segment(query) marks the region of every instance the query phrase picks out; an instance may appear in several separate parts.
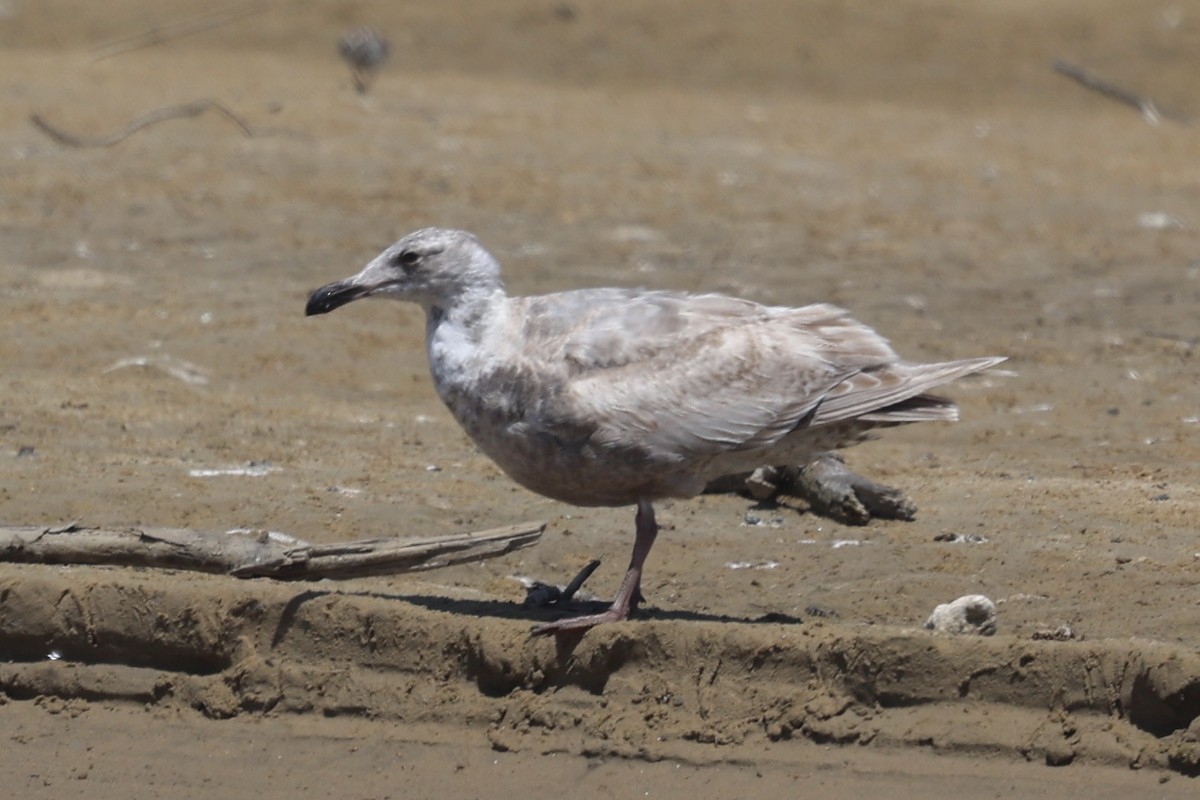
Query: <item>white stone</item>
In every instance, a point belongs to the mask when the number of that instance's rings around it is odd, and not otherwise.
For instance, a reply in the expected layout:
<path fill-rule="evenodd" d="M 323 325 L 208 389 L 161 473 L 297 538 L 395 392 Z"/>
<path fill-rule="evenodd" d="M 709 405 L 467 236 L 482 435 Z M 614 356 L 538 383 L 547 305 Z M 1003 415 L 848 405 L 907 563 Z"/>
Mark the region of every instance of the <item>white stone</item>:
<path fill-rule="evenodd" d="M 925 627 L 936 632 L 955 635 L 979 635 L 990 636 L 996 632 L 996 604 L 984 595 L 964 595 L 949 603 L 938 605 L 925 623 Z"/>

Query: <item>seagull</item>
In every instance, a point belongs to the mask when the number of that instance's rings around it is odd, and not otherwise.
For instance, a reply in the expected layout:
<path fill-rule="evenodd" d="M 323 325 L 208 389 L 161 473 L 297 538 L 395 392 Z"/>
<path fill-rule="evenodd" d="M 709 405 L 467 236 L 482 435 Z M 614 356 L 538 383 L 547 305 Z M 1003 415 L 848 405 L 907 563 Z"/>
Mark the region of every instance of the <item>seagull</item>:
<path fill-rule="evenodd" d="M 558 620 L 533 628 L 534 634 L 562 634 L 628 618 L 640 602 L 643 566 L 659 532 L 652 505 L 656 500 L 698 496 L 711 479 L 772 463 L 806 463 L 818 454 L 862 442 L 876 429 L 916 422 L 957 420 L 958 409 L 952 400 L 927 393 L 933 388 L 1000 363 L 1004 357 L 983 357 L 929 364 L 905 363 L 879 334 L 833 304 L 776 307 L 724 295 L 614 288 L 591 288 L 534 296 L 508 296 L 498 262 L 470 232 L 428 227 L 408 234 L 381 252 L 356 275 L 315 289 L 307 301 L 306 316 L 322 315 L 361 298 L 380 297 L 417 303 L 426 313 L 426 354 L 436 392 L 474 443 L 517 483 L 536 493 L 574 506 L 636 506 L 634 545 L 630 564 L 612 605 L 602 612 Z"/>

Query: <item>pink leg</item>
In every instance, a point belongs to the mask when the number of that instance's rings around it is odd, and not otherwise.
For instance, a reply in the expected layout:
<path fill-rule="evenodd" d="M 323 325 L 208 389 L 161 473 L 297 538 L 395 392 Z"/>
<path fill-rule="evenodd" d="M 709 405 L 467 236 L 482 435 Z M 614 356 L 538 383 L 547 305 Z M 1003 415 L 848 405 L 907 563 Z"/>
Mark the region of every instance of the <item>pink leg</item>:
<path fill-rule="evenodd" d="M 658 529 L 650 501 L 639 501 L 636 517 L 636 537 L 630 564 L 616 597 L 609 609 L 601 613 L 564 619 L 538 626 L 532 630 L 533 635 L 552 634 L 584 630 L 605 623 L 626 620 L 642 599 L 640 588 L 643 565 L 654 543 Z"/>

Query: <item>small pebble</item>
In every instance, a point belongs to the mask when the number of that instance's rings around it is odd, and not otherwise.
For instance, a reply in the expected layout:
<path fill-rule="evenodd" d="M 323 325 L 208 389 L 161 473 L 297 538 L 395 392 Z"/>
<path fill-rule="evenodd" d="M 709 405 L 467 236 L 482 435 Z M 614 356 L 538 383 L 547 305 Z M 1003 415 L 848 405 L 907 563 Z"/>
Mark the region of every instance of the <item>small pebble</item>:
<path fill-rule="evenodd" d="M 1063 624 L 1054 629 L 1044 628 L 1034 632 L 1031 636 L 1032 639 L 1043 641 L 1062 641 L 1081 640 L 1083 637 L 1075 632 L 1070 626 Z"/>
<path fill-rule="evenodd" d="M 963 534 L 947 532 L 935 535 L 933 541 L 938 542 L 979 544 L 987 543 L 988 539 L 984 536 L 977 534 Z"/>

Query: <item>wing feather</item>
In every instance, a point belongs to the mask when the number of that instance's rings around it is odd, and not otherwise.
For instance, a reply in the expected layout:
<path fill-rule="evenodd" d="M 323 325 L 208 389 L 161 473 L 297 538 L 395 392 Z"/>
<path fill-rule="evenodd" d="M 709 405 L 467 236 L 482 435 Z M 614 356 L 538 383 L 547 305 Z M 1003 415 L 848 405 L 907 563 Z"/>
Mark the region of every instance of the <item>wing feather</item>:
<path fill-rule="evenodd" d="M 906 422 L 936 420 L 954 421 L 957 417 L 957 408 L 951 400 L 925 394 L 928 390 L 966 375 L 986 369 L 1004 360 L 998 356 L 929 364 L 909 364 L 900 362 L 874 370 L 864 371 L 849 377 L 829 391 L 812 421 L 814 426 L 855 419 L 871 422 Z"/>
<path fill-rule="evenodd" d="M 770 307 L 726 296 L 628 292 L 624 290 L 585 290 L 528 299 L 523 352 L 555 353 L 556 363 L 567 365 L 563 391 L 539 410 L 539 424 L 552 434 L 557 430 L 579 432 L 582 421 L 590 421 L 590 442 L 604 448 L 644 450 L 649 457 L 683 460 L 731 451 L 767 448 L 815 416 L 830 392 L 867 371 L 899 361 L 886 340 L 833 305 L 814 305 L 795 309 Z"/>

